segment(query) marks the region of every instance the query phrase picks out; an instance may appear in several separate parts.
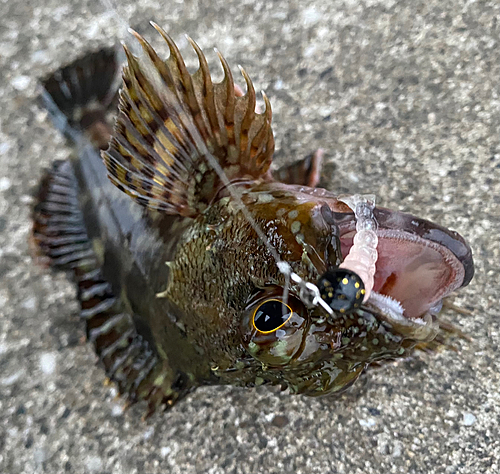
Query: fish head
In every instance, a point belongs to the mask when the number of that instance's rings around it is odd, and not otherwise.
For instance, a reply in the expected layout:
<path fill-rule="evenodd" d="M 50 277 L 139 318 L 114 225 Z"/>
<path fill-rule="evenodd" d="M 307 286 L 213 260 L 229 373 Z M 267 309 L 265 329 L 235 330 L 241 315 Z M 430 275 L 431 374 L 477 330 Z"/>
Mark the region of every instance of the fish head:
<path fill-rule="evenodd" d="M 237 335 L 236 339 L 245 351 L 236 364 L 229 365 L 221 378 L 239 384 L 270 383 L 280 384 L 293 392 L 318 395 L 341 391 L 348 387 L 369 363 L 403 356 L 418 343 L 433 339 L 439 329 L 435 315 L 442 299 L 472 279 L 473 266 L 470 248 L 459 234 L 425 220 L 404 213 L 376 207 L 373 213 L 378 223 L 378 257 L 374 289 L 385 301 L 370 299 L 350 314 L 335 313 L 329 316 L 320 306 L 311 306 L 301 299 L 299 286 L 285 277 L 278 267 L 277 259 L 286 263 L 305 281 L 316 283 L 326 270 L 339 267 L 352 245 L 356 222 L 353 211 L 328 191 L 275 183 L 265 183 L 241 195 L 247 213 L 265 236 L 266 244 L 256 231 L 239 203 L 226 196 L 205 215 L 209 220 L 203 226 L 216 236 L 207 247 L 212 254 L 211 266 L 220 274 L 210 276 L 219 283 L 212 302 L 219 302 L 210 309 L 216 312 L 213 316 L 226 325 L 224 331 Z M 402 306 L 402 314 L 391 311 L 391 304 Z M 206 267 L 207 277 L 211 269 Z"/>

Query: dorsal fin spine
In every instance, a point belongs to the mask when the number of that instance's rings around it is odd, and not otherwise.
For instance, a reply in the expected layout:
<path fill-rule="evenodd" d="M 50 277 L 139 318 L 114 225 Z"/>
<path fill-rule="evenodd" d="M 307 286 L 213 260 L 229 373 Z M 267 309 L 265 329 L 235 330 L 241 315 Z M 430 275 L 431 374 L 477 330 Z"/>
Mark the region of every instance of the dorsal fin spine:
<path fill-rule="evenodd" d="M 234 124 L 235 97 L 234 92 L 234 82 L 232 74 L 226 60 L 218 50 L 217 54 L 222 65 L 224 73 L 224 77 L 222 83 L 225 87 L 226 101 L 226 106 L 224 112 L 224 118 L 225 126 L 227 131 L 228 143 L 231 156 L 231 147 L 235 150 L 236 143 L 235 141 Z"/>
<path fill-rule="evenodd" d="M 149 114 L 153 116 L 155 123 L 159 128 L 154 132 L 151 128 L 151 124 L 145 124 L 144 119 L 137 109 L 137 107 L 132 100 L 128 100 L 124 95 L 124 100 L 129 104 L 147 129 L 152 135 L 159 130 L 163 133 L 164 137 L 171 145 L 173 150 L 175 150 L 175 156 L 166 145 L 166 141 L 159 139 L 156 141 L 168 157 L 167 161 L 161 155 L 159 163 L 164 162 L 168 167 L 169 174 L 173 175 L 178 179 L 182 179 L 179 174 L 187 171 L 181 160 L 175 158 L 177 156 L 188 162 L 191 161 L 189 152 L 184 145 L 182 140 L 175 136 L 175 131 L 179 129 L 179 124 L 174 122 L 175 114 L 168 115 L 167 123 L 173 123 L 175 128 L 170 130 L 156 113 L 157 111 L 150 107 L 144 95 L 150 100 L 153 98 L 159 99 L 154 90 L 148 88 L 149 92 L 145 90 L 141 83 L 137 80 L 135 76 L 132 76 L 129 82 L 130 86 L 126 88 L 130 95 L 131 90 L 134 86 L 140 93 L 136 95 L 138 101 L 140 101 L 147 110 Z M 128 60 L 138 68 L 136 60 L 131 56 Z M 143 76 L 140 76 L 144 78 L 144 82 L 147 82 Z M 124 119 L 128 119 L 125 115 Z M 155 156 L 159 156 L 157 152 Z"/>
<path fill-rule="evenodd" d="M 209 136 L 206 124 L 201 113 L 201 110 L 195 93 L 191 75 L 188 72 L 184 62 L 182 56 L 175 43 L 172 39 L 162 28 L 158 27 L 157 29 L 169 46 L 170 52 L 170 56 L 169 60 L 174 60 L 180 73 L 181 83 L 185 92 L 185 96 L 186 102 L 192 114 L 195 124 L 203 139 L 206 141 Z"/>
<path fill-rule="evenodd" d="M 201 50 L 195 41 L 188 37 L 187 38 L 197 55 L 199 63 L 199 69 L 197 72 L 202 75 L 203 85 L 202 96 L 204 99 L 208 119 L 210 123 L 209 131 L 214 138 L 216 143 L 214 145 L 220 148 L 222 144 L 221 141 L 221 137 L 219 120 L 217 116 L 214 98 L 214 89 L 209 70 L 207 61 Z"/>
<path fill-rule="evenodd" d="M 248 156 L 249 152 L 247 149 L 249 131 L 255 117 L 255 110 L 256 102 L 255 91 L 252 83 L 249 77 L 243 68 L 240 67 L 240 70 L 246 82 L 247 88 L 247 92 L 245 96 L 247 100 L 247 106 L 245 114 L 243 120 L 241 124 L 240 137 L 240 152 L 246 156 Z"/>
<path fill-rule="evenodd" d="M 180 164 L 179 160 L 175 160 L 175 156 L 170 151 L 161 140 L 158 140 L 162 149 L 169 159 L 166 164 L 171 170 L 171 174 L 175 175 L 177 179 L 180 179 L 179 170 L 181 173 L 187 170 Z M 134 111 L 138 118 L 149 133 L 153 136 L 154 132 L 151 128 L 151 125 L 147 123 L 137 109 L 137 106 L 125 96 L 123 96 L 123 100 L 127 102 Z M 150 157 L 156 157 L 156 162 L 156 163 L 160 163 L 165 160 L 165 157 L 160 156 L 157 150 L 156 150 L 147 142 Z M 172 141 L 176 142 L 175 138 L 170 133 L 163 125 L 162 133 L 163 132 L 168 140 L 172 143 Z M 131 122 L 129 117 L 123 114 L 122 119 L 126 124 Z M 154 171 L 154 166 L 149 168 Z M 140 96 L 139 100 L 144 101 Z M 177 149 L 180 154 L 180 150 L 178 147 Z M 155 160 L 151 159 L 153 163 Z"/>
<path fill-rule="evenodd" d="M 176 122 L 175 118 L 180 121 L 177 115 L 177 111 L 170 111 L 170 113 L 166 110 L 164 105 L 154 89 L 150 85 L 148 80 L 143 74 L 139 65 L 136 59 L 125 46 L 125 50 L 132 74 L 128 74 L 125 70 L 125 81 L 130 83 L 126 90 L 131 98 L 140 101 L 150 114 L 154 112 L 164 116 L 161 120 L 160 128 L 177 152 L 184 160 L 189 159 L 189 150 L 186 149 L 182 140 L 175 136 L 175 132 L 169 129 L 165 124 L 170 120 L 175 124 L 177 130 L 180 124 Z M 172 156 L 171 152 L 166 148 L 164 143 L 159 140 L 165 151 Z M 142 92 L 144 96 L 140 95 L 136 92 Z M 157 117 L 153 117 L 158 125 Z M 147 102 L 149 100 L 151 107 Z"/>
<path fill-rule="evenodd" d="M 104 157 L 114 184 L 141 203 L 154 209 L 191 217 L 203 212 L 213 201 L 222 186 L 234 181 L 258 180 L 265 175 L 270 165 L 274 142 L 270 123 L 271 115 L 268 100 L 264 115 L 255 111 L 255 91 L 249 76 L 242 70 L 247 90 L 245 94 L 235 86 L 232 74 L 225 59 L 218 53 L 224 72 L 224 79 L 216 85 L 212 82 L 205 57 L 195 42 L 189 39 L 199 59 L 199 69 L 190 75 L 175 43 L 162 29 L 154 25 L 169 46 L 170 56 L 163 62 L 150 45 L 135 32 L 145 54 L 143 58 L 137 58 L 125 47 L 129 65 L 124 70 L 124 86 L 121 92 L 120 109 L 115 134 Z"/>

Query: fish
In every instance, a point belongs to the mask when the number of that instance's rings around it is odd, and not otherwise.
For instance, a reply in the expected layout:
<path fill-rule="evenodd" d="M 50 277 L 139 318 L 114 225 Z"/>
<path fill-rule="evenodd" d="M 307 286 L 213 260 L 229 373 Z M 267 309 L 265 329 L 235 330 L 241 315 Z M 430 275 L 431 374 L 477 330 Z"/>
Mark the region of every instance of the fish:
<path fill-rule="evenodd" d="M 33 212 L 32 242 L 36 260 L 53 269 L 67 272 L 76 284 L 88 341 L 93 344 L 101 366 L 128 404 L 143 402 L 149 414 L 170 408 L 201 385 L 261 386 L 274 384 L 295 395 L 318 396 L 343 393 L 369 366 L 410 356 L 418 347 L 433 350 L 444 344 L 451 326 L 441 325 L 438 316 L 443 299 L 469 283 L 475 273 L 471 248 L 459 233 L 413 215 L 373 205 L 369 215 L 374 227 L 376 258 L 369 298 L 356 274 L 341 268 L 353 248 L 352 259 L 361 258 L 355 242 L 361 220 L 343 197 L 318 186 L 323 158 L 322 149 L 284 168 L 273 170 L 274 139 L 270 101 L 263 92 L 264 107 L 258 107 L 254 85 L 245 70 L 241 69 L 247 91 L 238 88 L 225 58 L 217 52 L 225 77 L 214 83 L 202 50 L 192 39 L 188 39 L 198 58 L 198 70 L 190 74 L 175 42 L 162 28 L 152 23 L 167 45 L 170 54 L 164 60 L 144 37 L 134 32 L 136 50 L 124 45 L 125 62 L 120 78 L 121 56 L 114 47 L 90 53 L 42 80 L 41 100 L 58 128 L 77 146 L 69 159 L 54 162 L 41 179 Z"/>

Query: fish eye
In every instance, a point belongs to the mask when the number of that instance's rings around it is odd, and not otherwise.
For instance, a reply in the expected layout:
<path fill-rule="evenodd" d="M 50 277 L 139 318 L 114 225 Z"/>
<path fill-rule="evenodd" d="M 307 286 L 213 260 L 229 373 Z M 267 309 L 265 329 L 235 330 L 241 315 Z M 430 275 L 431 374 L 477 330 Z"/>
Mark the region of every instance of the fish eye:
<path fill-rule="evenodd" d="M 246 309 L 242 315 L 241 323 L 242 343 L 250 355 L 267 366 L 274 367 L 284 366 L 294 358 L 299 356 L 303 347 L 304 338 L 307 334 L 310 323 L 307 309 L 299 298 L 290 292 L 285 303 L 283 296 L 283 288 L 278 286 L 269 286 L 259 290 L 249 298 Z"/>
<path fill-rule="evenodd" d="M 365 290 L 363 282 L 359 276 L 355 272 L 345 269 L 338 268 L 328 271 L 322 275 L 317 284 L 321 298 L 329 305 L 332 310 L 344 314 L 348 314 L 359 308 L 363 300 L 365 294 Z"/>
<path fill-rule="evenodd" d="M 252 323 L 255 329 L 264 334 L 268 334 L 277 330 L 283 326 L 289 321 L 293 314 L 293 311 L 290 306 L 277 299 L 268 299 L 260 304 L 255 310 L 252 317 Z"/>

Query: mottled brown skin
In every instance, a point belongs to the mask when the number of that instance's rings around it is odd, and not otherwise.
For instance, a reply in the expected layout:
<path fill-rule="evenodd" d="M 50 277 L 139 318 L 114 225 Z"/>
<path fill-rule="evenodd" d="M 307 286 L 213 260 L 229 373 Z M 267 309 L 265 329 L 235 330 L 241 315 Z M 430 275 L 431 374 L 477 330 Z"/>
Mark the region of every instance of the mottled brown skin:
<path fill-rule="evenodd" d="M 281 293 L 285 278 L 278 270 L 274 259 L 231 198 L 222 198 L 196 219 L 168 216 L 142 209 L 104 179 L 103 166 L 95 152 L 90 153 L 78 162 L 81 188 L 88 190 L 80 193 L 81 203 L 85 202 L 86 221 L 96 248 L 102 249 L 100 259 L 105 277 L 113 283 L 114 292 L 120 295 L 125 308 L 134 315 L 138 331 L 151 342 L 159 356 L 164 389 L 167 393 L 180 373 L 189 387 L 205 384 L 227 384 L 250 386 L 266 383 L 279 384 L 293 392 L 317 395 L 344 390 L 357 378 L 369 362 L 397 356 L 417 342 L 391 332 L 390 325 L 377 320 L 365 307 L 350 316 L 337 315 L 333 324 L 320 321 L 326 316 L 317 309 L 310 311 L 299 305 L 315 350 L 311 355 L 275 365 L 267 352 L 280 342 L 271 336 L 262 341 L 262 348 L 256 359 L 247 346 L 255 332 L 249 323 L 248 303 L 257 292 Z M 245 190 L 243 201 L 282 258 L 291 264 L 295 272 L 308 281 L 316 281 L 327 267 L 336 266 L 341 259 L 338 231 L 331 217 L 330 205 L 333 199 L 340 210 L 346 208 L 329 193 L 319 200 L 300 195 L 300 204 L 296 187 L 272 183 L 257 183 Z M 301 222 L 300 231 L 294 233 L 291 229 L 294 222 Z M 297 298 L 296 289 L 292 285 L 291 298 Z M 109 226 L 116 219 L 117 226 Z"/>
<path fill-rule="evenodd" d="M 376 279 L 377 291 L 400 294 L 406 277 L 415 282 L 422 276 L 413 267 L 431 268 L 428 281 L 442 285 L 442 292 L 432 290 L 411 313 L 398 320 L 370 301 L 352 313 L 328 315 L 318 306 L 306 307 L 295 284 L 288 286 L 275 258 L 242 211 L 239 198 L 280 259 L 304 280 L 315 283 L 325 271 L 338 267 L 348 251 L 356 223 L 353 212 L 331 192 L 313 187 L 319 181 L 322 152 L 273 174 L 269 171 L 274 147 L 269 101 L 263 114 L 256 112 L 254 87 L 245 72 L 247 94 L 236 88 L 226 62 L 221 56 L 225 77 L 220 84 L 212 84 L 202 51 L 192 42 L 200 61 L 200 70 L 190 76 L 173 41 L 157 26 L 170 48 L 171 56 L 163 62 L 141 36 L 136 36 L 164 82 L 147 79 L 147 69 L 128 51 L 118 119 L 109 148 L 103 153 L 104 165 L 98 152 L 110 140 L 106 110 L 87 110 L 82 91 L 100 90 L 87 100 L 113 97 L 95 77 L 96 84 L 72 84 L 71 68 L 82 70 L 79 61 L 46 80 L 47 105 L 54 115 L 53 103 L 67 116 L 63 132 L 80 142 L 83 135 L 94 145 L 81 148 L 77 158 L 55 167 L 43 180 L 34 214 L 34 240 L 56 268 L 70 269 L 74 273 L 89 336 L 109 377 L 132 402 L 146 400 L 152 413 L 159 405 L 170 406 L 201 384 L 259 385 L 278 384 L 292 392 L 314 396 L 346 390 L 370 363 L 407 355 L 413 346 L 431 341 L 439 331 L 430 307 L 473 277 L 471 250 L 460 235 L 422 219 L 377 207 L 374 211 L 378 224 L 380 258 L 388 275 Z M 252 322 L 256 307 L 269 299 L 283 299 L 285 294 L 293 316 L 275 331 L 260 332 Z M 111 86 L 116 67 L 105 60 L 109 53 L 95 53 L 81 63 L 94 65 Z M 230 184 L 219 175 L 209 158 L 222 168 Z M 80 100 L 68 104 L 67 91 Z M 71 205 L 59 206 L 66 198 Z M 411 290 L 408 299 L 416 300 Z"/>
<path fill-rule="evenodd" d="M 299 314 L 304 320 L 304 332 L 300 343 L 305 345 L 304 338 L 315 339 L 307 344 L 315 349 L 313 353 L 290 354 L 291 348 L 284 349 L 290 357 L 273 357 L 268 353 L 281 342 L 275 335 L 260 337 L 258 347 L 248 348 L 257 331 L 250 324 L 249 302 L 256 293 L 282 294 L 285 282 L 272 257 L 231 198 L 225 198 L 214 205 L 190 226 L 180 243 L 174 260 L 170 266 L 171 275 L 164 295 L 185 313 L 184 327 L 191 344 L 195 343 L 206 356 L 205 362 L 211 369 L 218 383 L 227 383 L 244 386 L 266 383 L 280 384 L 294 392 L 316 395 L 340 391 L 346 388 L 357 378 L 368 363 L 385 358 L 396 358 L 415 343 L 402 335 L 392 334 L 390 325 L 380 322 L 364 308 L 349 316 L 337 315 L 333 323 L 321 322 L 325 315 L 317 308 L 309 310 L 299 303 Z M 326 205 L 326 200 L 314 200 L 298 203 L 295 188 L 277 187 L 272 183 L 257 185 L 248 189 L 243 201 L 282 258 L 291 264 L 295 272 L 308 281 L 316 281 L 327 268 L 337 266 L 342 259 L 338 234 L 333 223 L 327 224 L 320 209 Z M 293 233 L 291 229 L 294 222 L 301 222 L 301 231 Z M 289 298 L 298 300 L 297 286 L 293 286 Z M 203 383 L 212 382 L 215 378 L 211 377 Z"/>

